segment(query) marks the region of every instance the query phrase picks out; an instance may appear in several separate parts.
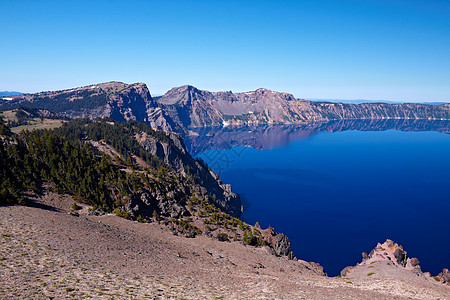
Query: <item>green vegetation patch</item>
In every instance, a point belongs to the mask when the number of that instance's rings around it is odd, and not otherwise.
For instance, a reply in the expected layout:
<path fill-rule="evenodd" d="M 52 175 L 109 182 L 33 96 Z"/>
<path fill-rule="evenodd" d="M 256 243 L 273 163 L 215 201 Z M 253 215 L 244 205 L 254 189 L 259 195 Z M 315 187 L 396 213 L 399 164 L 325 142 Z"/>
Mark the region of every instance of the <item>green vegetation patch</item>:
<path fill-rule="evenodd" d="M 78 205 L 75 203 L 73 203 L 71 207 L 72 210 L 76 211 L 81 209 L 82 207 Z"/>
<path fill-rule="evenodd" d="M 217 235 L 216 236 L 219 241 L 228 241 L 229 239 L 228 234 L 224 233 L 217 233 Z"/>
<path fill-rule="evenodd" d="M 121 208 L 117 208 L 113 210 L 113 213 L 117 216 L 127 219 L 131 219 L 131 213 Z"/>

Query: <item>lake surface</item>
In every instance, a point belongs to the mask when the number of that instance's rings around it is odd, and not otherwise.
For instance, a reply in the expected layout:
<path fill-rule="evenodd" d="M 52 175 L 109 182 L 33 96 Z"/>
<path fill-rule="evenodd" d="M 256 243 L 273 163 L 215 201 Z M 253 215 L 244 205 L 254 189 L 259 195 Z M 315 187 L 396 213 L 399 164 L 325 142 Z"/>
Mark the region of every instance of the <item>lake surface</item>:
<path fill-rule="evenodd" d="M 434 126 L 429 124 L 419 128 L 413 126 L 408 129 L 422 131 L 400 131 L 384 123 L 371 126 L 358 124 L 301 126 L 260 128 L 218 129 L 200 133 L 199 137 L 186 140 L 187 148 L 195 155 L 202 158 L 216 171 L 220 174 L 223 181 L 232 185 L 233 191 L 240 194 L 245 208 L 242 219 L 251 224 L 258 221 L 263 228 L 270 226 L 287 235 L 297 258 L 320 263 L 329 275 L 338 275 L 343 268 L 361 262 L 361 251 L 369 252 L 379 243 L 389 238 L 402 245 L 410 257 L 418 257 L 423 270 L 435 274 L 450 266 L 450 132 L 450 123 L 444 122 L 435 127 L 441 132 L 430 131 Z M 199 152 L 199 145 L 206 146 Z M 398 126 L 403 130 L 408 128 Z"/>

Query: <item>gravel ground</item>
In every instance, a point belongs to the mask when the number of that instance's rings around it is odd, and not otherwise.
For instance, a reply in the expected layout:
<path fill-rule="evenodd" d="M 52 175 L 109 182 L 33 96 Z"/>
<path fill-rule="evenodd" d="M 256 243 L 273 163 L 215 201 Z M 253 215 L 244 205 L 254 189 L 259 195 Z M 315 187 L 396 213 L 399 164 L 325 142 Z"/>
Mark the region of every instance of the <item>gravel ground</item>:
<path fill-rule="evenodd" d="M 0 299 L 78 299 L 83 298 L 106 299 L 164 299 L 168 298 L 185 299 L 387 299 L 450 299 L 450 287 L 437 283 L 431 278 L 419 278 L 410 272 L 381 263 L 374 264 L 373 268 L 357 267 L 348 277 L 332 278 L 320 276 L 308 269 L 308 264 L 276 257 L 269 254 L 265 248 L 256 248 L 242 245 L 236 242 L 220 242 L 204 235 L 191 239 L 173 235 L 169 230 L 156 223 L 138 223 L 110 215 L 98 216 L 87 216 L 84 208 L 79 217 L 67 215 L 73 202 L 71 197 L 52 194 L 44 197 L 29 207 L 13 206 L 0 208 Z M 375 274 L 367 277 L 369 270 Z"/>

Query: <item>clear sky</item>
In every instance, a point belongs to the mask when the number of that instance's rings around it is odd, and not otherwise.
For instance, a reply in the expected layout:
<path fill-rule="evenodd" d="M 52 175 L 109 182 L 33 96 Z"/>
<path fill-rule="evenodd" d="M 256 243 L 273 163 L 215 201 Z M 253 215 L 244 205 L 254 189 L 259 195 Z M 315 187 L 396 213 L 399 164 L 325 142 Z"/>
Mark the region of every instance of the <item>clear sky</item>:
<path fill-rule="evenodd" d="M 261 87 L 293 93 L 297 98 L 372 99 L 406 101 L 450 101 L 450 0 L 363 0 L 255 1 L 250 0 L 202 1 L 113 1 L 42 1 L 0 0 L 0 90 L 13 90 L 25 92 L 60 89 L 108 81 L 146 82 L 153 94 L 162 94 L 172 87 L 189 84 L 208 90 L 250 91 Z"/>

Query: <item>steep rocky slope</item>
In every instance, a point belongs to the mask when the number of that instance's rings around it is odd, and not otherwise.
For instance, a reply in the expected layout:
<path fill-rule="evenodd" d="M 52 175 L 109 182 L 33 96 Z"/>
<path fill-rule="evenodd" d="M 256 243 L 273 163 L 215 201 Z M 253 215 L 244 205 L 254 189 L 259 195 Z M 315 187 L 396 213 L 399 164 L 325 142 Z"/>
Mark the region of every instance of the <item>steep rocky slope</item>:
<path fill-rule="evenodd" d="M 219 126 L 223 124 L 239 125 L 250 124 L 287 124 L 348 119 L 450 119 L 450 104 L 436 105 L 414 104 L 397 104 L 375 103 L 352 104 L 317 102 L 313 102 L 295 98 L 293 95 L 264 89 L 243 93 L 221 92 L 211 92 L 200 90 L 191 86 L 183 86 L 171 90 L 158 100 L 173 119 L 188 127 Z"/>
<path fill-rule="evenodd" d="M 154 128 L 169 131 L 173 131 L 182 132 L 182 129 L 176 124 L 159 108 L 157 103 L 153 100 L 147 87 L 144 83 L 127 84 L 120 82 L 109 82 L 100 84 L 64 90 L 43 92 L 32 94 L 27 94 L 11 97 L 7 100 L 0 99 L 0 107 L 7 108 L 17 107 L 19 105 L 49 110 L 59 114 L 61 117 L 70 118 L 97 118 L 110 117 L 119 121 L 126 121 L 133 120 L 145 123 Z"/>
<path fill-rule="evenodd" d="M 123 121 L 133 120 L 145 123 L 155 129 L 188 134 L 190 128 L 228 125 L 293 124 L 348 119 L 413 119 L 450 120 L 450 104 L 435 105 L 417 104 L 397 104 L 375 103 L 351 104 L 318 102 L 296 99 L 293 95 L 264 89 L 243 93 L 203 91 L 188 85 L 170 89 L 163 97 L 152 98 L 146 85 L 142 83 L 126 84 L 118 81 L 58 91 L 12 96 L 7 99 L 0 99 L 0 108 L 13 108 L 21 105 L 50 110 L 68 118 L 85 118 L 110 117 L 116 120 Z"/>
<path fill-rule="evenodd" d="M 157 100 L 163 107 L 174 121 L 186 128 L 191 127 L 201 127 L 218 125 L 222 125 L 223 119 L 223 113 L 215 109 L 213 101 L 216 99 L 211 92 L 199 90 L 191 86 L 183 86 L 178 88 L 174 88 L 170 90 L 162 97 Z"/>
<path fill-rule="evenodd" d="M 135 217 L 140 215 L 150 217 L 156 208 L 157 213 L 176 218 L 185 215 L 190 215 L 186 207 L 191 197 L 198 197 L 208 203 L 212 203 L 225 212 L 237 217 L 242 213 L 242 205 L 238 195 L 232 192 L 230 186 L 222 183 L 219 177 L 200 160 L 196 160 L 187 152 L 180 136 L 171 132 L 156 131 L 141 123 L 133 121 L 122 123 L 110 119 L 93 121 L 82 119 L 65 124 L 62 128 L 55 129 L 55 133 L 68 139 L 89 141 L 98 149 L 118 161 L 119 165 L 124 165 L 131 168 L 133 173 L 142 174 L 152 179 L 146 179 L 150 185 L 130 197 L 127 207 Z"/>
<path fill-rule="evenodd" d="M 295 259 L 288 238 L 282 234 L 277 233 L 271 228 L 264 230 L 257 226 L 252 226 L 238 219 L 242 211 L 242 206 L 239 196 L 231 191 L 231 186 L 222 183 L 219 177 L 201 159 L 193 159 L 187 152 L 181 139 L 177 134 L 154 130 L 141 123 L 133 121 L 122 123 L 110 119 L 91 121 L 84 118 L 65 123 L 62 127 L 51 131 L 22 132 L 18 135 L 12 134 L 4 124 L 0 123 L 0 204 L 10 205 L 15 203 L 26 204 L 29 199 L 52 192 L 71 195 L 81 204 L 87 204 L 93 207 L 89 214 L 100 215 L 110 212 L 122 217 L 143 222 L 160 222 L 178 236 L 194 237 L 203 234 L 224 241 L 231 240 L 258 247 L 269 246 L 273 255 Z M 73 202 L 73 215 L 77 215 L 78 204 Z"/>
<path fill-rule="evenodd" d="M 359 277 L 356 270 L 346 276 L 330 278 L 323 275 L 315 264 L 272 256 L 266 248 L 245 246 L 238 242 L 222 242 L 205 236 L 189 239 L 175 235 L 160 222 L 140 223 L 109 215 L 96 216 L 88 214 L 88 207 L 84 206 L 78 217 L 70 215 L 73 199 L 69 196 L 50 193 L 34 201 L 33 206 L 0 206 L 0 299 L 54 298 L 134 299 L 174 298 L 195 299 L 369 299 L 377 300 L 392 299 L 449 299 L 450 287 L 429 277 L 416 275 L 412 272 L 393 265 L 387 267 L 386 272 L 377 271 L 382 261 L 364 267 Z M 367 277 L 368 272 L 376 273 Z"/>

